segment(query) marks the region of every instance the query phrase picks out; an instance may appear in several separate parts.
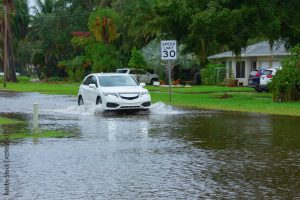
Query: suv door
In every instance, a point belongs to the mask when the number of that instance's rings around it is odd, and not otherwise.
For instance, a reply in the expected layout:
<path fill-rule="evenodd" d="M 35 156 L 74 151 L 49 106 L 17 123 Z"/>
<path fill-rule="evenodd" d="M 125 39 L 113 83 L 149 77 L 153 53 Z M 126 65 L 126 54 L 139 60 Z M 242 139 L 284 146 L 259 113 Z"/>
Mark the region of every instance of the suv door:
<path fill-rule="evenodd" d="M 89 85 L 91 81 L 92 76 L 90 76 L 86 77 L 86 78 L 81 86 L 81 91 L 84 103 L 89 103 Z"/>
<path fill-rule="evenodd" d="M 88 93 L 89 91 L 88 97 L 89 95 L 89 99 L 91 102 L 91 104 L 96 104 L 96 100 L 99 93 L 98 94 L 98 89 L 97 89 L 99 85 L 98 82 L 97 77 L 94 75 L 91 76 L 91 80 L 90 84 L 95 84 L 96 86 L 96 88 L 92 88 L 88 87 Z"/>

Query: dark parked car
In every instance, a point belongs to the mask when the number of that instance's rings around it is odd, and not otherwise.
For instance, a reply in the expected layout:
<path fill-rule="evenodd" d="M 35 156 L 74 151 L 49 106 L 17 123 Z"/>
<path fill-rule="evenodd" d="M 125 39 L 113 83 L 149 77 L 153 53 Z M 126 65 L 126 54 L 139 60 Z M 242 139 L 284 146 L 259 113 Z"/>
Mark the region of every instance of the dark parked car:
<path fill-rule="evenodd" d="M 249 78 L 249 84 L 248 84 L 250 87 L 257 88 L 258 85 L 259 87 L 260 82 L 260 78 L 264 71 L 266 70 L 262 69 L 259 69 L 261 70 L 254 70 L 250 73 Z"/>

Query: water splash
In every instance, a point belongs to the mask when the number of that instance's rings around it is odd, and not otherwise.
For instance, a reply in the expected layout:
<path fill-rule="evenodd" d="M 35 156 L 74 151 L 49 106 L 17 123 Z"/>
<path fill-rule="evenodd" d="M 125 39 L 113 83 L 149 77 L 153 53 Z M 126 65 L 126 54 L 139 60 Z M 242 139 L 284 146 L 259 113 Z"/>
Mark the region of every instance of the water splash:
<path fill-rule="evenodd" d="M 172 106 L 168 105 L 164 104 L 166 103 L 161 102 L 157 102 L 157 103 L 152 104 L 150 108 L 150 110 L 151 114 L 160 115 L 168 115 L 183 114 L 188 112 L 189 111 L 183 110 L 181 110 Z"/>
<path fill-rule="evenodd" d="M 87 106 L 88 105 L 82 106 L 72 105 L 65 108 L 44 109 L 41 109 L 41 113 L 46 114 L 73 115 L 83 116 L 102 115 L 104 111 L 103 107 L 101 105 Z M 158 102 L 151 105 L 149 114 L 154 115 L 170 115 L 183 114 L 188 112 L 192 112 L 193 111 L 179 110 L 179 109 L 169 105 L 167 105 L 161 102 Z M 146 114 L 144 113 L 146 112 L 136 112 L 137 115 L 141 114 L 142 115 Z"/>
<path fill-rule="evenodd" d="M 41 113 L 46 114 L 56 114 L 71 115 L 88 116 L 95 115 L 103 113 L 104 109 L 103 109 L 102 105 L 88 106 L 81 106 L 73 105 L 66 108 L 54 109 L 48 110 L 50 109 L 47 109 L 41 110 Z"/>

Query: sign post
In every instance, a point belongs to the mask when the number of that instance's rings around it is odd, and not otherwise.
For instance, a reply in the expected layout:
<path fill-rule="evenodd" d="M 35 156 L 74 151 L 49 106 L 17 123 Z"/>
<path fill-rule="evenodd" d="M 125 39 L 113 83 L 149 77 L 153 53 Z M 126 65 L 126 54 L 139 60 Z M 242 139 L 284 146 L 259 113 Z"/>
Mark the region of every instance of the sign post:
<path fill-rule="evenodd" d="M 161 60 L 163 61 L 167 61 L 168 70 L 169 94 L 169 99 L 171 103 L 171 89 L 172 85 L 171 74 L 171 61 L 177 59 L 177 41 L 175 40 L 162 40 L 161 43 Z"/>

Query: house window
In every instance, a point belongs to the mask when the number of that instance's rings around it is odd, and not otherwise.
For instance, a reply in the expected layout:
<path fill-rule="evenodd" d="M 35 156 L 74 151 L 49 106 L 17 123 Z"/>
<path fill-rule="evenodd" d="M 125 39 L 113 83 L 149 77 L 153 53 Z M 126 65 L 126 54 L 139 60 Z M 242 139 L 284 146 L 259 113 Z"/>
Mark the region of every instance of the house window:
<path fill-rule="evenodd" d="M 229 78 L 233 77 L 232 65 L 232 61 L 228 61 L 227 72 L 226 77 Z"/>
<path fill-rule="evenodd" d="M 236 64 L 236 78 L 245 78 L 245 61 L 238 61 Z"/>
<path fill-rule="evenodd" d="M 257 62 L 256 61 L 252 61 L 251 71 L 258 69 L 257 68 Z"/>

